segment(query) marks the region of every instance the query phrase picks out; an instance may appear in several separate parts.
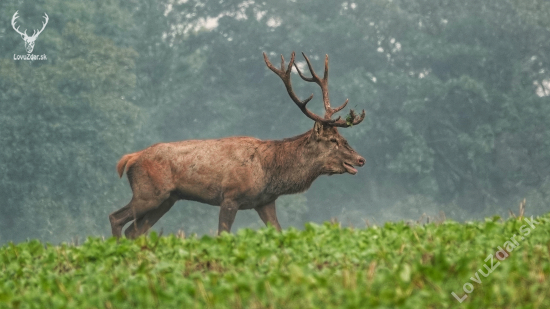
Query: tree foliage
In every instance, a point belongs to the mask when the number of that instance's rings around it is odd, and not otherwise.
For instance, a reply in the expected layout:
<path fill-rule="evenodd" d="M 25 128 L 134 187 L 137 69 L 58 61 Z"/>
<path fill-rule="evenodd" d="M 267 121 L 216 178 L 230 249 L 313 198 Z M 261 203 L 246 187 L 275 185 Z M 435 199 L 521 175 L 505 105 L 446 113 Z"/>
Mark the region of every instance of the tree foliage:
<path fill-rule="evenodd" d="M 26 62 L 4 58 L 0 60 L 0 118 L 1 144 L 0 161 L 0 196 L 4 197 L 0 211 L 1 237 L 6 240 L 21 240 L 31 236 L 49 239 L 66 239 L 76 235 L 84 235 L 100 231 L 109 225 L 99 218 L 105 217 L 106 203 L 119 201 L 123 186 L 113 187 L 114 165 L 120 153 L 124 151 L 124 143 L 132 141 L 140 112 L 132 103 L 125 99 L 132 92 L 136 82 L 134 59 L 138 55 L 130 48 L 118 46 L 106 35 L 96 35 L 95 14 L 102 15 L 102 5 L 83 1 L 80 6 L 74 7 L 68 12 L 75 14 L 74 18 L 58 13 L 62 3 L 30 7 L 19 12 L 25 16 L 41 16 L 45 10 L 49 12 L 50 21 L 37 42 L 35 53 L 43 52 L 50 58 L 46 61 Z M 3 45 L 2 55 L 18 54 L 22 51 L 20 38 L 15 37 L 13 44 Z M 84 11 L 91 14 L 86 21 L 81 19 L 76 13 Z M 3 21 L 7 21 L 8 15 L 2 14 Z M 2 12 L 16 11 L 2 8 Z"/>

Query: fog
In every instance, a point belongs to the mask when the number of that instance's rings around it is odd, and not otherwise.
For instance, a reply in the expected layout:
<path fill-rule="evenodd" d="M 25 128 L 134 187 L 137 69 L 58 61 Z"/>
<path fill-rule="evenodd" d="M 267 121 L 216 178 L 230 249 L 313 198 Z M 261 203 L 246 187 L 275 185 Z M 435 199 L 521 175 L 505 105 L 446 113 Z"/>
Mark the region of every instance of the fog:
<path fill-rule="evenodd" d="M 35 239 L 55 243 L 95 236 L 110 236 L 109 214 L 129 203 L 132 193 L 125 175 L 121 180 L 114 169 L 121 156 L 160 142 L 248 135 L 262 139 L 281 139 L 302 134 L 313 127 L 314 122 L 303 114 L 290 99 L 280 79 L 266 67 L 261 53 L 266 52 L 276 66 L 282 53 L 287 61 L 294 50 L 299 67 L 307 68 L 300 52 L 307 53 L 319 74 L 326 53 L 330 59 L 330 99 L 334 107 L 349 99 L 348 107 L 339 113 L 344 118 L 350 108 L 367 113 L 362 124 L 338 130 L 367 161 L 356 175 L 320 176 L 304 194 L 284 196 L 277 201 L 278 218 L 283 228 L 302 228 L 306 222 L 334 221 L 360 228 L 389 221 L 464 220 L 479 220 L 495 214 L 507 218 L 510 209 L 516 212 L 520 201 L 526 198 L 528 216 L 550 212 L 550 20 L 550 5 L 533 0 L 440 1 L 426 0 L 308 1 L 183 1 L 161 0 L 100 1 L 0 1 L 0 244 Z M 152 228 L 165 234 L 183 231 L 187 234 L 216 234 L 219 207 L 181 200 Z M 294 90 L 301 100 L 315 94 L 307 108 L 320 115 L 324 114 L 320 88 L 292 75 Z M 240 211 L 232 230 L 263 227 L 255 211 Z M 30 54 L 17 30 L 30 34 L 43 27 Z"/>

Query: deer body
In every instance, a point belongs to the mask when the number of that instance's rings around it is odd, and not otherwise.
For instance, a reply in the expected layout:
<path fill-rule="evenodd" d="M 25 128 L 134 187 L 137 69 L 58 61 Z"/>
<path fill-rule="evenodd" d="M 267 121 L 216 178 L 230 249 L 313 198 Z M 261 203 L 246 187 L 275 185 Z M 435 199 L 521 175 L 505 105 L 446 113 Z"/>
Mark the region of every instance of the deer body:
<path fill-rule="evenodd" d="M 194 140 L 156 144 L 143 150 L 123 156 L 116 167 L 120 177 L 126 171 L 133 193 L 133 197 L 129 204 L 110 215 L 111 226 L 113 235 L 119 237 L 125 224 L 134 221 L 125 231 L 126 236 L 132 238 L 144 233 L 180 199 L 196 201 L 220 207 L 220 214 L 218 232 L 229 231 L 238 210 L 247 209 L 255 209 L 264 223 L 269 223 L 280 231 L 280 226 L 276 216 L 275 201 L 281 195 L 297 193 L 307 190 L 318 176 L 346 173 L 354 174 L 358 171 L 352 165 L 362 166 L 365 160 L 352 149 L 338 132 L 336 126 L 348 127 L 347 122 L 338 122 L 328 119 L 316 121 L 313 129 L 295 137 L 277 141 L 265 141 L 250 137 L 231 137 L 213 140 Z M 364 113 L 358 119 L 351 119 L 355 125 L 364 119 Z M 294 58 L 294 53 L 287 72 L 290 73 Z M 306 103 L 300 108 L 307 115 Z M 307 117 L 319 117 L 313 114 Z M 328 68 L 328 57 L 325 66 Z M 270 64 L 265 56 L 268 67 Z M 352 118 L 356 118 L 351 111 Z"/>
<path fill-rule="evenodd" d="M 225 198 L 230 198 L 239 202 L 239 209 L 249 209 L 274 201 L 278 195 L 296 193 L 306 190 L 313 180 L 304 189 L 304 185 L 294 180 L 302 177 L 292 177 L 292 172 L 300 174 L 305 172 L 314 175 L 316 171 L 304 171 L 304 163 L 297 162 L 302 160 L 288 160 L 286 150 L 291 149 L 297 150 L 296 141 L 263 141 L 248 137 L 231 137 L 215 140 L 195 140 L 157 144 L 139 152 L 127 156 L 130 165 L 121 160 L 120 174 L 126 167 L 131 184 L 140 188 L 139 194 L 163 195 L 169 192 L 179 199 L 191 200 L 216 206 L 220 205 Z M 287 171 L 285 179 L 275 182 L 270 181 L 281 174 L 283 170 Z M 144 192 L 144 188 L 150 188 L 153 192 Z"/>

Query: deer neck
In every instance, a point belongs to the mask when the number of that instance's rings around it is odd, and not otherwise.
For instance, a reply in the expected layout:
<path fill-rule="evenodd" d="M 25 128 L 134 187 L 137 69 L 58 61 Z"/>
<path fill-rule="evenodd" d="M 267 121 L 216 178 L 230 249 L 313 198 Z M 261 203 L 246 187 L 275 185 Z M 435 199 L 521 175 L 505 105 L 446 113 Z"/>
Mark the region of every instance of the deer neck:
<path fill-rule="evenodd" d="M 265 192 L 276 195 L 280 195 L 298 193 L 307 190 L 315 179 L 321 175 L 322 165 L 316 160 L 318 156 L 315 152 L 315 147 L 309 143 L 310 136 L 312 131 L 311 130 L 303 134 L 291 138 L 275 141 L 266 141 L 266 150 L 267 154 L 262 164 L 265 172 L 266 182 Z"/>

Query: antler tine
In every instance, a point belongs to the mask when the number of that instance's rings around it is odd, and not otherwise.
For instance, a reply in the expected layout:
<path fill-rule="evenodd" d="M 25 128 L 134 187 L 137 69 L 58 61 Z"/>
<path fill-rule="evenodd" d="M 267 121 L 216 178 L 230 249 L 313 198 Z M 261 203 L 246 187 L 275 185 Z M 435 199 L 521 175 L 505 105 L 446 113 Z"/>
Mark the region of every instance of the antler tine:
<path fill-rule="evenodd" d="M 319 84 L 328 82 L 328 74 L 329 70 L 328 59 L 328 54 L 325 55 L 325 61 L 324 66 L 325 64 L 324 71 L 324 75 L 322 80 L 318 77 L 314 70 L 308 57 L 302 51 L 302 54 L 306 61 L 309 69 L 312 75 L 312 77 L 310 78 L 303 76 L 297 66 L 296 67 L 299 73 L 302 78 L 303 79 L 310 82 L 315 82 Z"/>
<path fill-rule="evenodd" d="M 333 114 L 340 111 L 341 110 L 348 104 L 349 100 L 350 99 L 346 99 L 346 101 L 340 106 L 336 108 L 332 109 L 332 112 Z"/>
<path fill-rule="evenodd" d="M 291 58 L 285 73 L 286 73 L 287 76 L 289 76 L 289 83 L 290 81 L 290 76 L 292 69 L 292 67 L 295 63 L 295 55 L 294 51 L 291 55 Z M 284 60 L 282 54 L 281 56 L 283 60 L 283 64 L 284 62 Z M 284 67 L 283 65 L 282 68 Z"/>
<path fill-rule="evenodd" d="M 297 65 L 295 64 L 297 63 L 294 63 L 294 67 L 295 67 L 300 77 L 304 80 L 308 82 L 315 82 L 314 78 L 312 76 L 311 78 L 309 77 L 304 76 Z"/>
<path fill-rule="evenodd" d="M 359 124 L 360 123 L 364 120 L 366 114 L 364 110 L 362 111 L 361 115 L 357 116 L 354 111 L 355 110 L 350 110 L 349 116 L 344 120 L 339 120 L 340 116 L 332 125 L 332 126 L 339 127 L 347 127 Z"/>
<path fill-rule="evenodd" d="M 330 102 L 328 92 L 328 68 L 329 70 L 328 61 L 328 55 L 325 55 L 325 61 L 324 76 L 321 80 L 315 72 L 311 63 L 308 57 L 302 51 L 302 54 L 306 61 L 309 69 L 312 75 L 311 78 L 304 76 L 296 65 L 295 66 L 301 78 L 306 81 L 310 82 L 314 82 L 319 85 L 322 91 L 322 95 L 325 109 L 325 119 L 330 119 L 334 112 L 330 105 Z"/>
<path fill-rule="evenodd" d="M 312 75 L 312 77 L 308 77 L 304 76 L 296 64 L 295 63 L 295 68 L 296 68 L 301 78 L 306 81 L 310 82 L 314 82 L 318 84 L 319 85 L 321 85 L 321 81 L 317 75 L 316 74 L 312 66 L 308 57 L 302 52 L 302 54 L 305 59 L 309 69 Z"/>
<path fill-rule="evenodd" d="M 280 70 L 274 67 L 269 60 L 265 51 L 263 54 L 265 62 L 269 69 L 279 76 L 283 82 L 286 88 L 289 95 L 294 102 L 307 117 L 317 122 L 328 124 L 332 124 L 337 120 L 325 119 L 313 113 L 306 108 L 306 104 L 313 98 L 313 94 L 305 100 L 301 101 L 294 92 L 292 88 L 291 81 L 291 76 L 292 66 L 296 64 L 294 63 L 295 57 L 295 53 L 293 52 L 289 63 L 286 72 L 284 68 L 285 68 L 284 58 L 281 56 L 281 68 Z"/>
<path fill-rule="evenodd" d="M 327 53 L 325 56 L 325 67 L 323 80 L 326 81 L 328 81 L 329 66 L 328 63 L 329 57 Z"/>
<path fill-rule="evenodd" d="M 42 22 L 43 24 L 42 30 L 40 31 L 44 31 L 43 30 L 47 24 L 49 20 L 49 16 L 45 13 L 44 12 L 45 16 L 42 17 L 45 18 L 45 22 Z"/>

